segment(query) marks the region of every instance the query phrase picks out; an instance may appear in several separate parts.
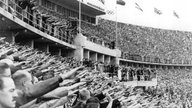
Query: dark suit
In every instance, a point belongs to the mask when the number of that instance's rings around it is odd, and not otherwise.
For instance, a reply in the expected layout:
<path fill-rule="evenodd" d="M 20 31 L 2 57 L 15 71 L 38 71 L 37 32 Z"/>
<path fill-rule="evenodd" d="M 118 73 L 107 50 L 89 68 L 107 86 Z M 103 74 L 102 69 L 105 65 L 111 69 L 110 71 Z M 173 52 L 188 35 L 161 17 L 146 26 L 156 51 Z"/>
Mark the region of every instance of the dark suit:
<path fill-rule="evenodd" d="M 21 90 L 18 92 L 18 96 L 16 100 L 17 104 L 16 102 L 16 106 L 20 106 L 25 104 L 33 100 L 34 99 L 35 99 L 42 96 L 47 93 L 57 88 L 58 86 L 59 88 L 59 83 L 62 82 L 62 78 L 60 77 L 56 77 L 52 78 L 45 80 L 41 82 L 28 87 L 25 87 L 25 89 Z"/>

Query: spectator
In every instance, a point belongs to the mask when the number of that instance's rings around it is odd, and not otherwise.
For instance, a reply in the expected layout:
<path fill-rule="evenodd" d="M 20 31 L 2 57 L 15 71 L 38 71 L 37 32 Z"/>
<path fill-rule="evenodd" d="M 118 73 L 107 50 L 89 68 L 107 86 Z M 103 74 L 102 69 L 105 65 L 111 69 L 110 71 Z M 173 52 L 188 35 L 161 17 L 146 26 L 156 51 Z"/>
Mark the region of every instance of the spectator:
<path fill-rule="evenodd" d="M 0 76 L 0 107 L 3 108 L 15 108 L 16 104 L 16 100 L 17 94 L 15 89 L 15 85 L 13 81 L 10 77 Z"/>
<path fill-rule="evenodd" d="M 14 62 L 12 60 L 8 59 L 4 59 L 0 60 L 1 63 L 5 63 L 9 65 L 7 66 L 9 66 L 11 70 L 11 74 L 15 73 L 17 70 L 21 69 L 21 67 L 19 66 L 14 66 Z"/>
<path fill-rule="evenodd" d="M 20 106 L 34 99 L 44 95 L 45 94 L 53 90 L 58 87 L 59 87 L 59 83 L 61 83 L 64 79 L 68 78 L 74 74 L 77 70 L 81 68 L 82 67 L 79 67 L 72 70 L 64 75 L 62 75 L 59 77 L 54 77 L 43 81 L 39 83 L 33 84 L 32 79 L 32 77 L 28 72 L 24 71 L 18 71 L 12 76 L 16 85 L 16 88 L 20 90 L 19 97 L 18 95 L 17 101 L 17 105 Z"/>
<path fill-rule="evenodd" d="M 90 100 L 85 102 L 77 105 L 88 106 L 90 102 L 95 102 L 94 105 L 102 107 L 105 102 L 109 106 L 109 99 L 107 102 L 105 95 L 100 92 L 102 91 L 108 93 L 112 99 L 112 105 L 120 105 L 125 108 L 132 108 L 136 107 L 149 108 L 161 107 L 164 108 L 168 107 L 172 108 L 177 107 L 186 107 L 191 108 L 191 102 L 192 98 L 190 94 L 191 94 L 191 77 L 192 79 L 191 69 L 186 69 L 182 68 L 176 69 L 158 69 L 131 67 L 122 67 L 121 73 L 123 81 L 127 81 L 142 80 L 152 81 L 152 78 L 157 78 L 157 82 L 158 82 L 156 87 L 146 87 L 145 91 L 141 90 L 134 89 L 135 87 L 126 86 L 121 82 L 117 79 L 108 77 L 108 73 L 104 73 L 85 68 L 82 70 L 78 68 L 73 69 L 72 67 L 76 67 L 80 64 L 76 64 L 76 60 L 70 57 L 51 56 L 51 55 L 37 50 L 33 50 L 28 47 L 3 43 L 0 45 L 1 51 L 6 51 L 13 47 L 17 48 L 19 51 L 14 52 L 8 56 L 20 55 L 18 57 L 24 57 L 27 61 L 22 62 L 20 61 L 12 63 L 11 57 L 5 60 L 7 64 L 16 66 L 20 65 L 22 69 L 13 74 L 16 85 L 20 92 L 19 93 L 17 99 L 20 98 L 23 102 L 17 101 L 23 105 L 28 104 L 28 107 L 24 107 L 25 108 L 32 107 L 33 105 L 37 105 L 37 107 L 48 107 L 53 108 L 57 106 L 63 107 L 63 104 L 73 102 L 73 97 L 70 101 L 70 92 L 76 91 L 81 91 L 83 87 L 90 91 L 91 97 L 87 99 Z M 108 66 L 111 69 L 106 69 L 108 72 L 115 73 L 111 75 L 117 76 L 117 66 L 113 65 Z M 39 82 L 33 83 L 35 78 L 31 75 L 35 75 L 39 80 Z M 60 83 L 59 78 L 63 77 L 64 81 Z M 50 86 L 48 88 L 46 83 L 50 82 Z M 38 75 L 35 73 L 42 73 L 44 74 Z M 21 95 L 26 93 L 26 97 Z M 148 62 L 153 62 L 153 60 L 149 60 Z M 44 79 L 44 76 L 50 75 Z M 79 79 L 76 82 L 74 78 Z M 97 99 L 99 100 L 99 106 L 98 104 Z M 91 98 L 98 98 L 92 100 Z M 87 80 L 90 80 L 88 84 Z M 23 96 L 23 101 L 21 97 Z M 33 95 L 30 94 L 33 92 Z M 19 105 L 19 107 L 23 107 Z"/>
<path fill-rule="evenodd" d="M 2 75 L 10 77 L 11 75 L 11 71 L 8 64 L 4 63 L 5 62 L 0 62 L 0 75 Z"/>

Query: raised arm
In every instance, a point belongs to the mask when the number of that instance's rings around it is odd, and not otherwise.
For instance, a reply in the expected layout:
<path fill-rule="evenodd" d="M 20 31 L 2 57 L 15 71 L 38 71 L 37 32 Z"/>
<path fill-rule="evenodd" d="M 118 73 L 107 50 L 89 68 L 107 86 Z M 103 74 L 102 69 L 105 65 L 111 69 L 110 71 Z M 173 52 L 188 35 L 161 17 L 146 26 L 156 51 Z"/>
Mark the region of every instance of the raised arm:
<path fill-rule="evenodd" d="M 60 75 L 62 79 L 67 79 L 76 74 L 78 70 L 85 68 L 82 66 L 75 68 L 64 74 L 62 74 Z"/>

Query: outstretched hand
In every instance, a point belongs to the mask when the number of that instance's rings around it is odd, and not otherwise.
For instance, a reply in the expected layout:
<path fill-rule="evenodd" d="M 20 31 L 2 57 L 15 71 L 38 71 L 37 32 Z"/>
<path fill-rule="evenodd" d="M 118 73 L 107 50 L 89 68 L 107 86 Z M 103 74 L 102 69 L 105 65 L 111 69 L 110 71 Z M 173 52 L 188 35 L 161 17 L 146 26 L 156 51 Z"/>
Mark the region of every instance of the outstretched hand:
<path fill-rule="evenodd" d="M 76 68 L 75 68 L 66 73 L 60 75 L 62 79 L 67 79 L 76 74 L 77 71 L 83 69 L 84 67 L 85 66 L 81 66 Z"/>

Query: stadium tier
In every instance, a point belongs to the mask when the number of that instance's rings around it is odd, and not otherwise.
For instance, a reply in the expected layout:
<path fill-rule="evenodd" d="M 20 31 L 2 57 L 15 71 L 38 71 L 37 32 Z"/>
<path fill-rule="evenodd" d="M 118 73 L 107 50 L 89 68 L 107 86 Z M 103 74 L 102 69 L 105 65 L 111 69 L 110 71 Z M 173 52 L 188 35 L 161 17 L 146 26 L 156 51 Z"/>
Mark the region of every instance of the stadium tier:
<path fill-rule="evenodd" d="M 129 66 L 120 67 L 120 71 L 116 71 L 118 68 L 114 66 L 105 66 L 104 71 L 102 68 L 96 69 L 95 65 L 96 64 L 88 60 L 84 60 L 83 62 L 80 62 L 71 57 L 52 56 L 51 54 L 30 48 L 29 46 L 20 45 L 4 42 L 2 38 L 0 38 L 0 42 L 1 54 L 0 63 L 6 62 L 11 66 L 11 70 L 13 78 L 15 82 L 20 78 L 22 78 L 26 75 L 32 76 L 31 84 L 30 86 L 25 82 L 26 89 L 31 90 L 29 94 L 26 90 L 23 90 L 18 87 L 19 93 L 23 93 L 26 95 L 22 97 L 17 97 L 17 99 L 21 99 L 21 101 L 16 101 L 16 105 L 23 108 L 43 107 L 48 108 L 54 108 L 54 106 L 67 107 L 71 107 L 77 105 L 71 100 L 77 99 L 76 94 L 78 90 L 80 94 L 82 90 L 87 90 L 91 92 L 91 96 L 98 98 L 101 102 L 104 97 L 106 102 L 112 101 L 121 103 L 113 105 L 116 108 L 119 106 L 126 108 L 133 108 L 137 106 L 145 108 L 164 107 L 169 106 L 170 108 L 174 108 L 174 106 L 182 106 L 180 105 L 191 106 L 191 79 L 192 75 L 190 69 L 183 68 L 173 69 L 166 69 L 158 68 L 154 69 L 150 68 L 144 68 Z M 73 79 L 66 79 L 58 85 L 52 82 L 63 74 L 66 75 L 72 75 L 71 78 Z M 75 70 L 78 70 L 74 77 L 70 72 L 75 72 Z M 85 66 L 82 71 L 79 66 L 81 65 Z M 17 82 L 16 87 L 20 84 Z M 109 102 L 105 104 L 110 105 Z M 112 100 L 108 100 L 109 97 Z M 76 95 L 71 95 L 74 93 Z M 103 105 L 103 103 L 99 104 Z M 22 75 L 24 76 L 17 76 Z"/>
<path fill-rule="evenodd" d="M 80 60 L 86 58 L 101 62 L 114 64 L 115 63 L 120 64 L 124 64 L 127 60 L 131 60 L 141 62 L 146 62 L 162 64 L 174 64 L 189 65 L 191 64 L 190 47 L 190 39 L 191 33 L 187 32 L 167 30 L 153 28 L 147 27 L 137 26 L 129 24 L 118 23 L 118 33 L 122 35 L 118 35 L 118 46 L 116 45 L 115 30 L 115 22 L 107 20 L 100 18 L 95 17 L 99 15 L 105 14 L 105 10 L 99 3 L 93 4 L 90 0 L 81 2 L 82 7 L 81 22 L 81 35 L 79 32 L 79 1 L 73 0 L 58 1 L 50 0 L 35 0 L 37 1 L 29 0 L 2 0 L 0 4 L 1 8 L 1 18 L 0 25 L 6 25 L 1 27 L 1 37 L 7 37 L 6 40 L 10 42 L 22 43 L 27 44 L 34 48 L 38 48 L 50 53 L 66 56 L 73 56 Z M 182 42 L 178 40 L 183 40 Z M 183 41 L 185 45 L 182 43 Z"/>

